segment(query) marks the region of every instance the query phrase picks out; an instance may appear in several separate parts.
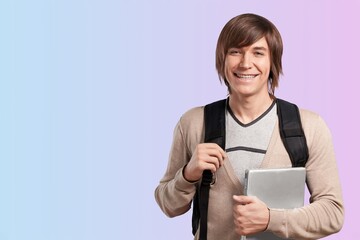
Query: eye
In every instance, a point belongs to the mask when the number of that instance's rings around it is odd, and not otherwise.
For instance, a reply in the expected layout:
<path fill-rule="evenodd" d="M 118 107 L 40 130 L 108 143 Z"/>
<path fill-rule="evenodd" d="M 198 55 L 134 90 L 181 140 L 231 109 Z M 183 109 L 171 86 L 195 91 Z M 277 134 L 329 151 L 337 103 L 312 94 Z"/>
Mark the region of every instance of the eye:
<path fill-rule="evenodd" d="M 234 56 L 242 54 L 240 53 L 242 52 L 238 49 L 232 48 L 228 50 L 228 54 L 230 55 L 234 55 Z"/>
<path fill-rule="evenodd" d="M 264 56 L 264 53 L 260 51 L 257 51 L 253 54 L 256 56 Z"/>

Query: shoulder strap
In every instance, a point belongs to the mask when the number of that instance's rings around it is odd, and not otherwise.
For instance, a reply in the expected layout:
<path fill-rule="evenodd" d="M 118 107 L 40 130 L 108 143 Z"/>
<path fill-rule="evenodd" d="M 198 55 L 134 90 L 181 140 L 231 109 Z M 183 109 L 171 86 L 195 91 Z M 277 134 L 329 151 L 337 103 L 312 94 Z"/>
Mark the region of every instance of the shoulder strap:
<path fill-rule="evenodd" d="M 292 167 L 304 167 L 309 157 L 308 149 L 306 140 L 302 126 L 298 107 L 296 105 L 280 99 L 277 99 L 277 110 L 279 122 L 279 128 L 281 137 L 284 145 L 287 151 L 292 162 Z"/>
<path fill-rule="evenodd" d="M 225 149 L 225 115 L 226 103 L 226 99 L 224 99 L 219 101 L 206 105 L 204 109 L 204 117 L 205 131 L 205 135 L 204 142 L 209 143 L 214 143 L 218 144 L 221 148 Z"/>
<path fill-rule="evenodd" d="M 206 105 L 204 109 L 204 113 L 205 135 L 204 142 L 209 143 L 217 143 L 221 148 L 225 149 L 225 117 L 226 99 L 225 99 Z M 193 235 L 195 235 L 200 221 L 200 240 L 207 240 L 207 221 L 208 209 L 209 193 L 210 185 L 212 181 L 212 174 L 210 170 L 205 170 L 203 173 L 201 184 L 194 198 L 193 203 L 192 228 Z"/>

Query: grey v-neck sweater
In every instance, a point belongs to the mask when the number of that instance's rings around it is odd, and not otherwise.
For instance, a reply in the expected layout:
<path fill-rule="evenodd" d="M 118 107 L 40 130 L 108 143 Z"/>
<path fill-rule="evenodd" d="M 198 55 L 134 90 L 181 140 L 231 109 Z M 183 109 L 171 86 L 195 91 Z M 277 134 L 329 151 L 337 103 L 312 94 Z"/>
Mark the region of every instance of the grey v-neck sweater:
<path fill-rule="evenodd" d="M 227 106 L 227 110 L 225 115 L 226 123 L 226 146 L 225 146 L 228 158 L 236 175 L 240 180 L 240 182 L 244 182 L 245 174 L 245 169 L 255 169 L 260 168 L 269 144 L 270 140 L 277 118 L 276 102 L 274 101 L 268 109 L 262 114 L 251 122 L 246 124 L 240 122 L 233 113 L 229 106 Z"/>

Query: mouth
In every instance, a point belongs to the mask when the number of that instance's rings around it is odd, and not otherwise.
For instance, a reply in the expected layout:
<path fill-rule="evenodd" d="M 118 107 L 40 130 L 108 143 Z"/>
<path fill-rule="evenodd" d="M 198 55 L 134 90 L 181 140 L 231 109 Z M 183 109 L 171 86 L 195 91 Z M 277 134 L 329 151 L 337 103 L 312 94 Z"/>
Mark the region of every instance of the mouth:
<path fill-rule="evenodd" d="M 246 74 L 234 73 L 234 74 L 237 78 L 249 80 L 254 78 L 258 76 L 260 74 Z"/>

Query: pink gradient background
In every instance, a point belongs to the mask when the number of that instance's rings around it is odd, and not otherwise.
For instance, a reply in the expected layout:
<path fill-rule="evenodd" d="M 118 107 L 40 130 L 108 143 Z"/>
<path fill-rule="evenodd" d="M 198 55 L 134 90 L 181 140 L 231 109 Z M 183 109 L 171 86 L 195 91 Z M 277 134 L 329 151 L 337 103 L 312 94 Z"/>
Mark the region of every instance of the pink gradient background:
<path fill-rule="evenodd" d="M 325 238 L 330 240 L 355 239 L 359 236 L 358 217 L 360 213 L 357 186 L 360 182 L 358 145 L 360 132 L 359 120 L 360 86 L 359 68 L 360 45 L 360 0 L 338 1 L 317 0 L 291 1 L 231 0 L 227 1 L 203 0 L 167 1 L 163 0 L 137 1 L 97 0 L 80 1 L 74 0 L 51 1 L 45 0 L 25 1 L 1 0 L 0 5 L 0 186 L 2 194 L 0 200 L 0 240 L 60 240 L 137 239 L 176 240 L 191 239 L 191 213 L 170 220 L 161 212 L 154 199 L 154 190 L 165 171 L 174 127 L 181 115 L 190 108 L 226 97 L 226 88 L 219 83 L 215 68 L 214 57 L 217 38 L 225 22 L 238 14 L 250 12 L 262 15 L 275 23 L 282 35 L 285 46 L 283 60 L 284 72 L 276 95 L 319 113 L 329 125 L 333 135 L 346 209 L 345 224 L 340 233 Z"/>

